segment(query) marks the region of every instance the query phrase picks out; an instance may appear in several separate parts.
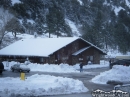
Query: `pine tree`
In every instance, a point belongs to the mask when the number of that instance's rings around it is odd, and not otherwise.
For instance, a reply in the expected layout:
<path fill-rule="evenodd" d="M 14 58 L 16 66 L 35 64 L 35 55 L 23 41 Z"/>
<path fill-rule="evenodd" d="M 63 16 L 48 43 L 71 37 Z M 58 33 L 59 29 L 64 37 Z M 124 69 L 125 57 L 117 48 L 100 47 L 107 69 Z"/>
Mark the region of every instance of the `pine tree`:
<path fill-rule="evenodd" d="M 13 1 L 10 0 L 0 0 L 0 7 L 2 7 L 6 9 L 10 8 L 12 4 L 11 2 Z"/>

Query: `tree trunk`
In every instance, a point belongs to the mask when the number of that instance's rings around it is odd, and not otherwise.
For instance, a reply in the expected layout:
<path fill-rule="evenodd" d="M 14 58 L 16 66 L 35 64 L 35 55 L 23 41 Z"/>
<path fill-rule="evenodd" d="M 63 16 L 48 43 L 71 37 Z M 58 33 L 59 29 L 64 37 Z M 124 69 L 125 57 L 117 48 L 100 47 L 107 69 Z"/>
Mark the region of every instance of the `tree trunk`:
<path fill-rule="evenodd" d="M 1 49 L 3 37 L 3 35 L 0 40 L 0 49 Z"/>

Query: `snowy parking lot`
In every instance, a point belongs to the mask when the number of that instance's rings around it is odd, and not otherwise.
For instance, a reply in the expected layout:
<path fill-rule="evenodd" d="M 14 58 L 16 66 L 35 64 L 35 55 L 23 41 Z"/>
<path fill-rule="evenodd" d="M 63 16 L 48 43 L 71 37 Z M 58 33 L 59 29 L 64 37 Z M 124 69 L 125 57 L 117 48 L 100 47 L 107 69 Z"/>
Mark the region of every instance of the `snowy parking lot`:
<path fill-rule="evenodd" d="M 70 78 L 57 77 L 49 75 L 40 75 L 36 74 L 34 75 L 33 75 L 29 77 L 24 81 L 25 80 L 20 80 L 20 78 L 15 78 L 11 77 L 1 78 L 0 81 L 0 86 L 3 86 L 1 87 L 0 88 L 0 92 L 2 92 L 8 95 L 9 96 L 17 95 L 28 96 L 32 96 L 49 95 L 65 94 L 78 93 L 83 92 L 87 92 L 88 90 L 83 84 L 81 81 L 72 79 Z"/>
<path fill-rule="evenodd" d="M 0 92 L 1 92 L 9 96 L 14 95 L 21 95 L 30 96 L 35 95 L 33 96 L 44 95 L 49 95 L 66 94 L 79 93 L 86 92 L 88 91 L 87 87 L 85 87 L 82 81 L 73 79 L 72 78 L 60 77 L 53 76 L 49 75 L 43 75 L 45 74 L 40 75 L 38 74 L 34 74 L 23 81 L 23 80 L 20 80 L 20 77 L 2 77 L 0 80 L 0 82 L 2 82 L 0 86 L 3 86 L 0 88 Z M 67 64 L 62 64 L 58 65 L 52 64 L 43 64 L 31 63 L 27 65 L 31 70 L 32 71 L 49 72 L 66 73 L 80 73 L 78 69 L 79 69 L 79 64 L 73 65 L 75 66 L 70 66 Z M 9 71 L 10 71 L 10 67 L 15 64 L 21 64 L 13 61 L 11 62 L 3 62 L 6 70 Z M 98 65 L 92 65 L 94 66 L 90 66 L 91 69 L 93 67 L 97 68 L 106 67 L 109 65 L 96 66 Z M 86 65 L 84 68 L 88 68 L 90 67 Z M 22 66 L 25 63 L 21 63 Z M 82 72 L 85 73 L 87 72 Z"/>
<path fill-rule="evenodd" d="M 0 92 L 6 94 L 7 96 L 16 95 L 21 95 L 30 96 L 35 95 L 33 96 L 44 95 L 52 95 L 65 94 L 80 93 L 87 92 L 90 90 L 85 86 L 81 80 L 79 80 L 71 78 L 55 76 L 42 74 L 34 74 L 26 78 L 25 80 L 21 80 L 20 77 L 1 77 L 0 82 L 1 82 L 0 86 L 3 86 L 1 87 L 0 88 Z M 130 80 L 129 75 L 129 67 L 123 66 L 114 66 L 113 69 L 103 72 L 91 79 L 90 82 L 98 84 L 107 84 L 105 83 L 109 80 L 126 81 Z M 67 64 L 53 65 L 55 64 L 39 64 L 29 63 L 31 64 L 27 65 L 31 70 L 33 72 L 39 71 L 40 72 L 47 72 L 65 73 L 81 74 L 78 69 L 79 69 L 79 64 L 73 65 L 75 66 L 70 66 Z M 84 66 L 85 71 L 81 73 L 84 74 L 88 74 L 88 73 L 92 74 L 92 71 L 87 71 L 87 69 L 91 70 L 91 68 L 95 69 L 96 68 L 108 67 L 108 66 L 107 62 L 106 64 L 94 65 L 88 65 Z M 16 62 L 9 62 L 8 66 L 5 66 L 8 64 L 5 62 L 3 62 L 7 71 L 10 71 L 10 67 L 14 64 L 18 63 Z M 22 63 L 21 65 L 23 65 Z M 16 71 L 15 73 L 17 73 Z"/>

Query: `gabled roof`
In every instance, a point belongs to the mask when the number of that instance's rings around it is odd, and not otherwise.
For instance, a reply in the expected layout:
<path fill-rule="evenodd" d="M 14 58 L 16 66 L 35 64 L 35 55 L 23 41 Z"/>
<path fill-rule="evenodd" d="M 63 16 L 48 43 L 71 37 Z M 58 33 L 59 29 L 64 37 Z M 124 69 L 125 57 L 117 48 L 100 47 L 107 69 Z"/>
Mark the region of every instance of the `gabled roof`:
<path fill-rule="evenodd" d="M 102 53 L 102 54 L 107 55 L 106 52 L 105 52 L 101 49 L 98 47 L 87 41 L 82 38 L 79 38 L 82 40 L 90 45 L 92 45 L 90 46 L 95 48 Z"/>
<path fill-rule="evenodd" d="M 6 47 L 1 50 L 0 51 L 0 55 L 11 55 L 26 56 L 41 56 L 48 57 L 48 56 L 56 51 L 61 48 L 65 46 L 78 39 L 78 37 L 66 37 L 68 38 L 64 37 L 66 38 L 44 38 L 40 39 L 42 38 L 38 39 L 40 38 L 36 39 L 38 38 L 30 39 L 23 39 L 16 42 Z"/>
<path fill-rule="evenodd" d="M 30 39 L 23 39 L 16 42 L 0 50 L 0 55 L 19 56 L 36 56 L 47 57 L 55 52 L 60 49 L 64 47 L 78 39 L 80 39 L 84 41 L 92 47 L 96 48 L 97 49 L 103 53 L 103 51 L 89 42 L 84 40 L 84 39 L 77 37 L 63 37 L 61 38 L 42 38 L 38 39 L 40 38 L 36 39 L 38 38 Z M 73 54 L 75 55 L 81 52 L 86 49 L 88 48 L 83 48 L 83 49 L 76 52 Z"/>

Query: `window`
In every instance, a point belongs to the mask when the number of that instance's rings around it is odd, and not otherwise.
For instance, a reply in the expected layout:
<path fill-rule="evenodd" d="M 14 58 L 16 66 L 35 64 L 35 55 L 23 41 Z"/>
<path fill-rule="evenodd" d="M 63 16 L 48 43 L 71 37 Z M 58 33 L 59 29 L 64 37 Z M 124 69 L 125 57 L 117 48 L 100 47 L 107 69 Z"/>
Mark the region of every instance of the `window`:
<path fill-rule="evenodd" d="M 93 61 L 93 56 L 90 56 L 90 61 Z"/>
<path fill-rule="evenodd" d="M 40 58 L 40 62 L 44 62 L 44 59 L 42 58 Z"/>
<path fill-rule="evenodd" d="M 89 61 L 93 61 L 93 56 L 87 56 L 87 60 Z"/>

